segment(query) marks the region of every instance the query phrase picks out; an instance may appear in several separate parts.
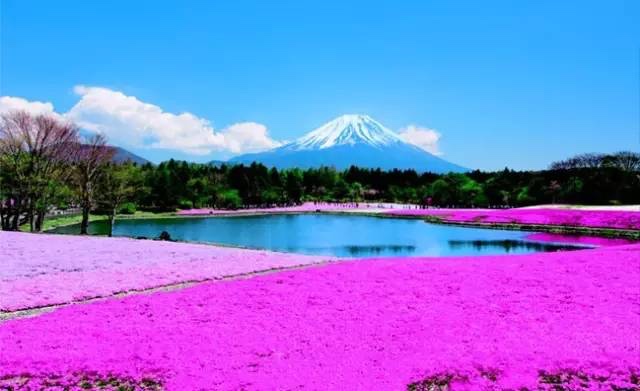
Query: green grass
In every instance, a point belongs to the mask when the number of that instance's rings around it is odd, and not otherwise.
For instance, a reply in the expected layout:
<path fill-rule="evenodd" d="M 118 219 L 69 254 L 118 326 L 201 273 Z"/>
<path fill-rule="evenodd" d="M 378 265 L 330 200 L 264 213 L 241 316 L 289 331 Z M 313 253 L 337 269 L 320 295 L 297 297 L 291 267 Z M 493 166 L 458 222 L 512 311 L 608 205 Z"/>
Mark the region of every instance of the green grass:
<path fill-rule="evenodd" d="M 75 215 L 70 215 L 49 217 L 45 218 L 43 225 L 42 230 L 45 231 L 51 230 L 59 227 L 77 224 L 81 223 L 82 215 L 80 214 L 73 214 Z M 90 215 L 90 222 L 95 221 L 106 220 L 108 216 L 104 215 Z M 28 232 L 30 228 L 29 224 L 25 224 L 20 227 L 20 230 L 24 232 Z"/>
<path fill-rule="evenodd" d="M 59 227 L 80 224 L 82 218 L 82 214 L 73 214 L 75 215 L 55 216 L 45 218 L 42 229 L 42 231 L 47 231 L 55 229 Z M 136 211 L 135 214 L 129 215 L 118 215 L 115 220 L 134 219 L 157 218 L 164 218 L 181 217 L 172 212 L 161 212 L 161 213 L 142 211 Z M 108 220 L 108 215 L 94 214 L 90 214 L 89 220 L 91 222 Z M 20 231 L 29 232 L 29 224 L 25 224 L 20 227 Z"/>
<path fill-rule="evenodd" d="M 140 211 L 136 211 L 135 214 L 129 215 L 119 214 L 116 219 L 126 219 L 133 218 L 137 219 L 144 218 L 177 218 L 183 216 L 176 215 L 175 212 L 156 212 Z"/>

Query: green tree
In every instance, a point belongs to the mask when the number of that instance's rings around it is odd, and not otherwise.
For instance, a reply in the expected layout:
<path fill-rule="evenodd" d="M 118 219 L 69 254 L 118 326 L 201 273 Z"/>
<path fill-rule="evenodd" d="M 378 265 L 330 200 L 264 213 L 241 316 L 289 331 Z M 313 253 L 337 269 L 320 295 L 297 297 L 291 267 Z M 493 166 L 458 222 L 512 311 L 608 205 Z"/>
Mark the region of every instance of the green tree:
<path fill-rule="evenodd" d="M 292 169 L 287 172 L 286 181 L 286 191 L 290 201 L 294 203 L 299 203 L 303 195 L 303 179 L 302 172 L 298 169 Z"/>
<path fill-rule="evenodd" d="M 186 188 L 186 192 L 189 199 L 193 208 L 200 207 L 204 199 L 205 203 L 207 198 L 208 181 L 203 177 L 199 177 L 197 178 L 192 178 L 187 181 Z"/>
<path fill-rule="evenodd" d="M 433 200 L 436 205 L 444 206 L 452 204 L 454 202 L 453 197 L 453 190 L 451 184 L 446 180 L 440 177 L 431 184 L 429 192 Z"/>
<path fill-rule="evenodd" d="M 334 199 L 338 201 L 342 201 L 346 200 L 349 196 L 350 190 L 349 184 L 344 180 L 340 178 L 336 184 L 333 190 L 333 195 Z"/>
<path fill-rule="evenodd" d="M 565 202 L 578 202 L 582 193 L 584 186 L 583 180 L 578 177 L 574 176 L 567 181 L 567 183 L 562 187 L 561 192 L 561 196 Z"/>
<path fill-rule="evenodd" d="M 227 209 L 239 209 L 242 205 L 242 199 L 239 193 L 236 189 L 226 189 L 221 191 L 217 195 L 217 201 L 216 203 L 219 207 Z"/>
<path fill-rule="evenodd" d="M 358 202 L 362 200 L 364 192 L 364 189 L 362 185 L 358 182 L 353 182 L 355 183 L 352 183 L 349 190 L 349 194 L 351 201 L 356 202 Z"/>
<path fill-rule="evenodd" d="M 142 186 L 143 180 L 141 171 L 130 162 L 125 164 L 109 164 L 105 166 L 100 182 L 99 193 L 100 191 L 99 201 L 105 208 L 108 212 L 108 236 L 112 236 L 116 217 L 120 207 L 124 202 L 132 200 L 135 194 Z"/>
<path fill-rule="evenodd" d="M 529 187 L 525 186 L 521 187 L 517 193 L 516 200 L 517 204 L 522 206 L 529 205 L 535 203 L 535 198 L 529 194 Z"/>
<path fill-rule="evenodd" d="M 483 189 L 481 185 L 475 181 L 467 177 L 463 177 L 460 186 L 461 186 L 460 191 L 461 198 L 460 200 L 462 204 L 474 206 L 479 206 L 486 205 L 487 200 Z"/>

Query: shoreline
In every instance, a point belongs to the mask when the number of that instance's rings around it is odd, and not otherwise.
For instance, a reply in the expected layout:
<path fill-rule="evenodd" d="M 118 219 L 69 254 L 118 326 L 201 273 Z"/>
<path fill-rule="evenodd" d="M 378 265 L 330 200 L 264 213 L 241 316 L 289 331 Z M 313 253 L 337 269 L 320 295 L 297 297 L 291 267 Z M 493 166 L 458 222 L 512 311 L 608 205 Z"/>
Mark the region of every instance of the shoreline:
<path fill-rule="evenodd" d="M 448 220 L 442 216 L 423 214 L 406 214 L 404 209 L 347 208 L 341 209 L 324 209 L 318 208 L 314 210 L 273 210 L 267 209 L 242 211 L 244 210 L 221 210 L 214 214 L 180 214 L 180 212 L 173 212 L 165 214 L 121 217 L 115 220 L 138 220 L 198 218 L 233 217 L 247 217 L 271 215 L 316 214 L 341 215 L 356 215 L 385 218 L 415 219 L 422 220 L 428 223 L 476 228 L 515 230 L 516 231 L 529 231 L 581 236 L 589 236 L 618 239 L 625 239 L 640 241 L 640 229 L 631 229 L 583 226 L 573 226 L 561 224 L 505 223 L 496 222 L 456 221 Z M 72 226 L 78 224 L 77 222 L 69 222 L 44 231 L 41 233 L 58 234 L 54 231 L 59 228 Z M 440 213 L 454 213 L 461 209 L 425 209 L 424 211 L 436 211 Z M 181 241 L 187 243 L 201 243 L 199 242 Z M 581 209 L 562 209 L 579 211 Z M 202 242 L 202 244 L 212 244 L 209 242 Z M 217 243 L 214 245 L 227 246 Z M 103 235 L 89 235 L 93 236 L 105 236 Z M 102 219 L 93 221 L 102 221 Z M 536 210 L 532 208 L 528 210 Z"/>

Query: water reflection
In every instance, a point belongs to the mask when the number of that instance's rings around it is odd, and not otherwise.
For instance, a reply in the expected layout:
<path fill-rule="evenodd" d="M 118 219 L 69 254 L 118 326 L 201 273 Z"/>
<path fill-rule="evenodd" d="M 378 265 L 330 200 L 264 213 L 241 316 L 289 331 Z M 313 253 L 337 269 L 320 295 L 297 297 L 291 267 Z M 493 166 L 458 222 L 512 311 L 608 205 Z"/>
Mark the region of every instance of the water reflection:
<path fill-rule="evenodd" d="M 552 243 L 542 243 L 519 240 L 512 240 L 448 240 L 449 247 L 453 250 L 456 250 L 464 248 L 471 248 L 477 251 L 500 249 L 507 253 L 525 250 L 528 252 L 548 252 L 572 250 L 584 249 L 586 247 L 575 245 L 568 245 Z"/>
<path fill-rule="evenodd" d="M 344 257 L 423 256 L 464 256 L 568 250 L 577 248 L 569 244 L 538 242 L 526 239 L 530 232 L 450 226 L 429 224 L 419 220 L 397 219 L 385 219 L 367 216 L 323 215 L 279 215 L 232 217 L 214 217 L 171 219 L 143 219 L 121 220 L 116 223 L 114 235 L 119 236 L 157 238 L 161 231 L 169 232 L 172 239 L 196 242 L 216 243 L 241 247 L 308 254 Z M 88 231 L 93 234 L 105 234 L 106 226 L 105 222 L 92 222 Z M 79 226 L 71 226 L 56 230 L 62 233 L 79 233 Z"/>
<path fill-rule="evenodd" d="M 366 246 L 362 245 L 360 246 L 345 246 L 343 247 L 350 255 L 355 256 L 365 256 L 372 255 L 391 254 L 395 255 L 402 254 L 408 254 L 416 252 L 416 246 L 410 245 L 372 245 Z"/>

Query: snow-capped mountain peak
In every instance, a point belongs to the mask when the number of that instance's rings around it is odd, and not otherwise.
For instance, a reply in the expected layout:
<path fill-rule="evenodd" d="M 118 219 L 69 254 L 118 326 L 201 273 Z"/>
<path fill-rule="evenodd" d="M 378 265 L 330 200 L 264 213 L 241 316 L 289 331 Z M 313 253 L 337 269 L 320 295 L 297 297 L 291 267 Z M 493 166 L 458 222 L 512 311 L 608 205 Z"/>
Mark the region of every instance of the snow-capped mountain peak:
<path fill-rule="evenodd" d="M 367 144 L 376 147 L 381 147 L 403 141 L 398 135 L 367 115 L 353 114 L 347 114 L 339 117 L 327 123 L 289 144 L 287 149 L 301 150 L 318 149 L 323 149 L 343 145 Z"/>
<path fill-rule="evenodd" d="M 268 151 L 234 157 L 229 162 L 248 164 L 256 161 L 270 167 L 287 168 L 334 167 L 339 170 L 345 170 L 352 166 L 367 168 L 388 170 L 395 169 L 413 169 L 420 172 L 432 172 L 439 173 L 468 171 L 467 169 L 439 158 L 410 143 L 403 141 L 398 135 L 367 115 L 342 115 L 292 142 Z"/>

